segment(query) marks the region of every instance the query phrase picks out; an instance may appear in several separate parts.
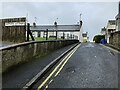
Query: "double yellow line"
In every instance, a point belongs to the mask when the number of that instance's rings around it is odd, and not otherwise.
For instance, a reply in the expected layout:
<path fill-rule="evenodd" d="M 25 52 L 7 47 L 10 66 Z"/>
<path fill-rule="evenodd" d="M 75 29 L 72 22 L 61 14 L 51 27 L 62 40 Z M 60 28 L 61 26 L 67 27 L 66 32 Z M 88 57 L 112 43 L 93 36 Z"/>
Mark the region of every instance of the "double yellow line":
<path fill-rule="evenodd" d="M 111 50 L 120 54 L 120 52 L 119 51 L 112 48 L 106 46 L 102 44 L 99 44 Z"/>
<path fill-rule="evenodd" d="M 51 76 L 56 72 L 56 70 L 60 67 L 60 69 L 58 70 L 58 72 L 55 74 L 55 78 L 59 73 L 67 62 L 69 59 L 74 53 L 78 48 L 81 45 L 80 44 L 74 48 L 73 50 L 56 66 L 55 69 L 49 74 L 49 76 L 43 81 L 42 84 L 38 87 L 38 90 L 42 88 L 42 86 L 44 86 L 46 82 L 51 78 Z M 61 64 L 63 65 L 60 67 Z M 64 62 L 64 63 L 63 62 Z M 62 63 L 63 63 L 63 64 Z"/>

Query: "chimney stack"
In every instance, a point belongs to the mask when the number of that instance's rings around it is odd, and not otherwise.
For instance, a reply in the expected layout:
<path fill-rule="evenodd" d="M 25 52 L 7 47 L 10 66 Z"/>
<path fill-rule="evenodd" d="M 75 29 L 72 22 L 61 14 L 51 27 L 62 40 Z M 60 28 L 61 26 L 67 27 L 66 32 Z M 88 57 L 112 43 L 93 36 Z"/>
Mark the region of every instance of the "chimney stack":
<path fill-rule="evenodd" d="M 55 26 L 57 26 L 57 22 L 55 20 L 54 25 Z"/>
<path fill-rule="evenodd" d="M 80 21 L 80 28 L 82 25 L 82 21 Z"/>
<path fill-rule="evenodd" d="M 33 26 L 36 27 L 36 23 L 34 22 L 33 21 Z"/>

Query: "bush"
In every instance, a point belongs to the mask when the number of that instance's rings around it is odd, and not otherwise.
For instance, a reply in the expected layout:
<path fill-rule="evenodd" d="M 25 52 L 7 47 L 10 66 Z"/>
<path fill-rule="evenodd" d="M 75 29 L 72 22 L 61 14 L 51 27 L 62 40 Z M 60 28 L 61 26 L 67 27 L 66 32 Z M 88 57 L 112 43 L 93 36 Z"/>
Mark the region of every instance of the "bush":
<path fill-rule="evenodd" d="M 105 35 L 96 35 L 95 37 L 94 35 L 93 41 L 95 41 L 95 43 L 102 43 L 102 39 L 105 39 Z"/>

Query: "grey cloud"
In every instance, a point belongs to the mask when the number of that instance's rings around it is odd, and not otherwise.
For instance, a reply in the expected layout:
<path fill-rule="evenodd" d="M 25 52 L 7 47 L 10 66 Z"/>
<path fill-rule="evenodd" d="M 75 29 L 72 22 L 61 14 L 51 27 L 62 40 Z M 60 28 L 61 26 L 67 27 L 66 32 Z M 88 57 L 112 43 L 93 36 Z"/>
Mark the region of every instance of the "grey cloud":
<path fill-rule="evenodd" d="M 100 34 L 100 29 L 105 26 L 106 26 L 108 20 L 110 19 L 114 19 L 117 14 L 118 10 L 118 3 L 114 2 L 107 2 L 99 3 L 95 2 L 89 3 L 89 2 L 69 3 L 65 2 L 61 3 L 50 2 L 45 3 L 37 2 L 21 2 L 23 3 L 17 2 L 10 3 L 3 3 L 3 17 L 11 17 L 24 16 L 28 13 L 29 18 L 28 18 L 30 23 L 32 24 L 34 21 L 34 17 L 37 17 L 37 24 L 53 24 L 54 20 L 55 21 L 57 17 L 58 19 L 58 24 L 76 24 L 79 20 L 79 14 L 82 13 L 83 27 L 83 31 L 87 31 L 89 32 L 90 40 L 92 40 L 93 36 L 96 34 Z"/>

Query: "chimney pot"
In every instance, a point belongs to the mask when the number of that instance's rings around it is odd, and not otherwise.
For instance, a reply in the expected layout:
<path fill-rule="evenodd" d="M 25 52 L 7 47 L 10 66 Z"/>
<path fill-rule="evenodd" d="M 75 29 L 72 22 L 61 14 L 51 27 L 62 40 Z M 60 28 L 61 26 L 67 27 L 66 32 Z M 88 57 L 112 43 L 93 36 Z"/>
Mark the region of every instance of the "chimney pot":
<path fill-rule="evenodd" d="M 54 25 L 57 26 L 57 22 L 55 20 Z"/>
<path fill-rule="evenodd" d="M 33 21 L 33 26 L 36 27 L 36 23 L 34 22 Z"/>
<path fill-rule="evenodd" d="M 82 26 L 82 21 L 80 21 L 80 26 Z"/>

